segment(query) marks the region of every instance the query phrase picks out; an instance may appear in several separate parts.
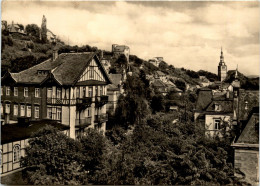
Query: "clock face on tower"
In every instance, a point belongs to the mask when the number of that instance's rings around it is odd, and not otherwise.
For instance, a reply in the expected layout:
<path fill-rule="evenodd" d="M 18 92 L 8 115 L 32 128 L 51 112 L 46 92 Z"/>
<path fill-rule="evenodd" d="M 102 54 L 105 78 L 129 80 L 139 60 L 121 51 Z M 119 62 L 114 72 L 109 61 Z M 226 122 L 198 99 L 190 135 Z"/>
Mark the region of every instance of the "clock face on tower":
<path fill-rule="evenodd" d="M 222 66 L 222 70 L 225 70 L 227 68 L 224 66 Z"/>

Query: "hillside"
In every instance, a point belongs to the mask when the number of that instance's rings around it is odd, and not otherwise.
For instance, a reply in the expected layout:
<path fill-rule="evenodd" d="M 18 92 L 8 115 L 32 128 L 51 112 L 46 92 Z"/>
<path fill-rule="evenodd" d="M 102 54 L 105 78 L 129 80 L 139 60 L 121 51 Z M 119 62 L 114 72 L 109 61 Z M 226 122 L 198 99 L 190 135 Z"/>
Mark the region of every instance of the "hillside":
<path fill-rule="evenodd" d="M 259 78 L 249 78 L 247 77 L 243 74 L 239 72 L 238 73 L 238 77 L 241 83 L 241 88 L 249 90 L 258 90 L 259 88 Z M 230 83 L 235 79 L 235 72 L 237 71 L 233 70 L 229 70 L 231 71 L 228 71 L 226 80 L 225 81 L 225 82 Z"/>

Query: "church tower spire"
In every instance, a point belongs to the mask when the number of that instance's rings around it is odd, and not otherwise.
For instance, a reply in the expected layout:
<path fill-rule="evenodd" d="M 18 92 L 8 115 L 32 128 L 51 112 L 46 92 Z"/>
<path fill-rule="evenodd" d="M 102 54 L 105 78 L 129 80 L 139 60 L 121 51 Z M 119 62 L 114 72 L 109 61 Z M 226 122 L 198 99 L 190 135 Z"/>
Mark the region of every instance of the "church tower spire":
<path fill-rule="evenodd" d="M 223 51 L 222 52 L 222 48 L 221 46 L 221 50 L 220 61 L 218 67 L 218 76 L 220 81 L 224 81 L 227 75 L 227 66 L 225 65 Z"/>

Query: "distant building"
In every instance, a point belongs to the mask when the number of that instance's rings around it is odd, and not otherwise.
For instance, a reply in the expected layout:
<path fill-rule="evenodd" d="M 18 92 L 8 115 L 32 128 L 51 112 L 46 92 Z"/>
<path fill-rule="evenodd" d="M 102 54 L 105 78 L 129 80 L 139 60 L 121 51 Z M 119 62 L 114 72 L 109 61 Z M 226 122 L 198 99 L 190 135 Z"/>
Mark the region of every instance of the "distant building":
<path fill-rule="evenodd" d="M 166 74 L 162 73 L 164 72 L 159 71 L 155 71 L 154 76 L 155 79 L 159 79 L 164 82 L 168 81 L 167 80 L 167 78 Z"/>
<path fill-rule="evenodd" d="M 108 112 L 109 111 L 110 113 L 114 113 L 117 106 L 117 102 L 120 95 L 121 94 L 123 93 L 122 80 L 122 74 L 109 74 L 109 76 L 111 80 L 112 84 L 109 84 L 107 90 L 108 100 L 107 107 L 106 107 Z"/>
<path fill-rule="evenodd" d="M 225 80 L 227 75 L 227 67 L 224 61 L 224 55 L 223 57 L 222 47 L 221 49 L 221 53 L 220 60 L 218 68 L 218 75 L 219 79 L 221 82 Z"/>
<path fill-rule="evenodd" d="M 241 133 L 237 136 L 232 144 L 232 146 L 234 149 L 234 168 L 239 170 L 245 174 L 245 181 L 253 185 L 259 185 L 259 107 L 254 107 L 251 111 L 248 117 L 248 118 L 243 124 L 241 128 Z M 237 173 L 234 175 L 239 176 Z"/>
<path fill-rule="evenodd" d="M 211 83 L 206 77 L 207 76 L 199 76 L 200 82 L 201 83 L 203 87 L 209 86 Z"/>
<path fill-rule="evenodd" d="M 151 84 L 154 89 L 155 93 L 159 94 L 163 94 L 161 95 L 166 96 L 168 92 L 168 87 L 159 79 L 155 79 Z"/>
<path fill-rule="evenodd" d="M 124 54 L 127 60 L 127 62 L 129 62 L 130 50 L 130 48 L 128 46 L 122 45 L 113 44 L 112 47 L 112 52 L 114 57 L 117 57 L 121 55 L 122 54 Z"/>
<path fill-rule="evenodd" d="M 57 40 L 55 39 L 57 39 L 55 34 L 52 33 L 54 32 L 51 32 L 48 28 L 47 30 L 47 40 L 51 42 L 56 43 Z"/>
<path fill-rule="evenodd" d="M 164 61 L 163 60 L 163 57 L 155 57 L 152 59 L 150 59 L 147 61 L 157 67 L 159 67 L 160 62 Z"/>
<path fill-rule="evenodd" d="M 14 24 L 13 20 L 12 23 L 12 24 L 7 26 L 7 28 L 10 34 L 19 34 L 26 35 L 24 31 L 24 27 L 20 24 Z"/>

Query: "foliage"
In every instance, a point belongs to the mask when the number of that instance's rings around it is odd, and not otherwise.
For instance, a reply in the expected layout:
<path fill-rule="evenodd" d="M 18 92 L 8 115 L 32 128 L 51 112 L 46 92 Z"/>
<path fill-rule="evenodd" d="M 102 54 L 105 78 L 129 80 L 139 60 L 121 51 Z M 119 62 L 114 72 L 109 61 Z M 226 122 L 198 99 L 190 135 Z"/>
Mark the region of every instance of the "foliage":
<path fill-rule="evenodd" d="M 185 91 L 186 87 L 186 85 L 184 81 L 180 80 L 176 80 L 175 83 L 176 87 L 183 91 Z"/>
<path fill-rule="evenodd" d="M 83 162 L 86 170 L 90 171 L 95 171 L 101 160 L 102 155 L 105 147 L 105 141 L 104 136 L 100 134 L 97 130 L 92 129 L 88 129 L 87 134 L 88 135 L 83 136 L 80 141 L 82 145 L 83 150 L 82 151 L 84 158 Z"/>
<path fill-rule="evenodd" d="M 144 60 L 142 59 L 141 59 L 135 55 L 130 55 L 129 57 L 129 61 L 132 62 L 133 62 L 137 65 L 139 66 L 143 64 Z"/>
<path fill-rule="evenodd" d="M 153 113 L 161 111 L 163 111 L 165 106 L 164 99 L 162 95 L 156 95 L 152 97 L 151 106 Z"/>
<path fill-rule="evenodd" d="M 218 139 L 212 139 L 206 138 L 203 134 L 204 131 L 196 126 L 192 123 L 178 123 L 172 124 L 173 117 L 170 115 L 161 114 L 148 117 L 147 122 L 141 124 L 136 126 L 132 134 L 126 137 L 124 141 L 115 149 L 110 153 L 105 155 L 102 170 L 96 172 L 96 184 L 150 184 L 185 185 L 195 184 L 198 185 L 226 184 L 239 183 L 239 180 L 233 177 L 233 169 L 231 161 L 228 158 L 227 148 L 230 148 L 229 141 Z"/>
<path fill-rule="evenodd" d="M 218 81 L 218 76 L 216 74 L 203 70 L 199 70 L 198 72 L 199 76 L 204 76 L 212 82 L 214 81 Z"/>
<path fill-rule="evenodd" d="M 83 157 L 80 152 L 82 149 L 80 143 L 68 137 L 64 134 L 51 126 L 46 127 L 41 129 L 36 133 L 32 137 L 29 141 L 29 145 L 25 149 L 25 156 L 22 160 L 22 164 L 25 168 L 25 173 L 29 179 L 29 184 L 48 184 L 46 185 L 55 184 L 78 184 L 82 183 L 84 179 L 84 174 L 80 171 L 82 171 L 82 161 Z"/>
<path fill-rule="evenodd" d="M 28 24 L 27 26 L 26 24 L 25 30 L 27 33 L 28 34 L 37 38 L 41 37 L 40 36 L 40 28 L 35 24 Z"/>

